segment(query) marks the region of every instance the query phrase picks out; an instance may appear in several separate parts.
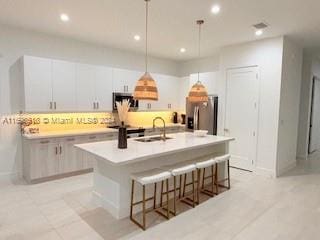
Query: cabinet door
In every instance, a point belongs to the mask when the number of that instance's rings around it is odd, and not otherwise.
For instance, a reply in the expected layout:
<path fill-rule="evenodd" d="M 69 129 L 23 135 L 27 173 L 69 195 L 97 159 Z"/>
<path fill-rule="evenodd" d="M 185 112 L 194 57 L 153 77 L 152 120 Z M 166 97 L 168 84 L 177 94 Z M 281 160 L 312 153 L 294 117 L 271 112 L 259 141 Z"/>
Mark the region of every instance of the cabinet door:
<path fill-rule="evenodd" d="M 107 67 L 97 66 L 95 72 L 95 89 L 97 106 L 97 110 L 102 111 L 112 111 L 112 93 L 113 89 L 112 84 L 112 69 Z"/>
<path fill-rule="evenodd" d="M 95 66 L 84 64 L 76 64 L 76 96 L 77 110 L 80 111 L 91 111 L 96 109 L 97 105 L 95 102 L 96 101 L 95 96 L 95 78 L 96 70 Z"/>
<path fill-rule="evenodd" d="M 76 70 L 75 63 L 68 62 L 64 61 L 53 60 L 52 65 L 52 77 L 53 95 L 53 99 L 55 107 L 55 110 L 60 111 L 74 111 L 76 108 L 76 81 L 75 74 Z"/>
<path fill-rule="evenodd" d="M 25 111 L 29 112 L 33 112 L 50 111 L 50 108 L 52 100 L 52 61 L 49 59 L 40 58 L 36 57 L 24 56 L 24 73 L 25 107 Z"/>
<path fill-rule="evenodd" d="M 42 139 L 44 140 L 36 140 L 30 145 L 32 149 L 30 156 L 30 178 L 35 179 L 52 176 L 56 175 L 60 173 L 60 161 L 58 145 L 55 140 Z"/>
<path fill-rule="evenodd" d="M 76 171 L 82 170 L 84 169 L 84 165 L 82 157 L 81 152 L 77 150 L 74 146 L 74 144 L 78 144 L 82 142 L 81 141 L 78 137 L 67 137 L 69 138 L 64 138 L 60 141 L 59 146 L 59 152 L 61 160 L 60 168 L 60 172 L 63 173 L 68 173 Z"/>
<path fill-rule="evenodd" d="M 179 89 L 179 85 L 178 78 L 176 77 L 158 74 L 154 76 L 156 76 L 159 95 L 159 101 L 155 104 L 156 110 L 168 110 L 172 111 L 178 108 L 178 104 Z"/>
<path fill-rule="evenodd" d="M 136 84 L 136 83 L 143 74 L 142 72 L 137 71 L 133 71 L 122 69 L 113 69 L 113 91 L 116 92 L 125 92 L 132 93 Z"/>

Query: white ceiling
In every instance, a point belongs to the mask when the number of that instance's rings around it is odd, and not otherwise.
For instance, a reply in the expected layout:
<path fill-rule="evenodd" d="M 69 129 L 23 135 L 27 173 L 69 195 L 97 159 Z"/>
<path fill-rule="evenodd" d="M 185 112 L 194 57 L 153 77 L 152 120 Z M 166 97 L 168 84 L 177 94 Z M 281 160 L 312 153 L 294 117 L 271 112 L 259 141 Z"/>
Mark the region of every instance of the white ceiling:
<path fill-rule="evenodd" d="M 205 22 L 203 33 L 202 56 L 208 56 L 213 54 L 222 46 L 255 40 L 253 24 L 263 21 L 267 22 L 270 26 L 261 38 L 285 35 L 289 35 L 305 47 L 318 47 L 320 42 L 320 0 L 315 0 L 172 0 L 150 0 L 150 55 L 178 60 L 192 59 L 197 56 L 197 27 L 195 23 L 196 19 L 203 18 Z M 98 44 L 139 52 L 144 52 L 144 29 L 145 9 L 143 0 L 0 0 L 0 23 L 17 26 L 27 29 L 68 37 Z M 220 3 L 222 12 L 217 16 L 211 14 L 210 9 L 214 3 Z M 59 18 L 60 13 L 67 13 L 70 17 L 70 22 L 66 23 L 61 22 Z M 132 39 L 135 34 L 139 34 L 143 37 L 141 42 L 136 42 Z M 185 47 L 188 51 L 183 54 L 179 52 L 180 47 Z"/>

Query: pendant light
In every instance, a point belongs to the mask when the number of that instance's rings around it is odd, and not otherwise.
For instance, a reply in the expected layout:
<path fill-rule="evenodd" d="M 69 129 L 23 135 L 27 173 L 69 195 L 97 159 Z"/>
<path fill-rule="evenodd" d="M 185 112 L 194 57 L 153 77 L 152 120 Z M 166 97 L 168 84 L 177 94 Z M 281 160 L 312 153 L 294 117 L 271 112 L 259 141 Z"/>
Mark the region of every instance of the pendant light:
<path fill-rule="evenodd" d="M 152 77 L 148 71 L 148 2 L 151 0 L 144 0 L 146 3 L 146 28 L 145 57 L 145 72 L 143 76 L 137 81 L 133 95 L 134 99 L 139 100 L 153 100 L 157 101 L 158 99 L 158 92 L 155 80 Z"/>
<path fill-rule="evenodd" d="M 197 103 L 208 102 L 208 94 L 206 89 L 204 85 L 201 83 L 200 78 L 200 68 L 198 71 L 198 80 L 192 87 L 188 95 L 188 101 L 191 102 Z M 199 26 L 199 33 L 198 52 L 198 59 L 200 60 L 201 53 L 200 49 L 201 43 L 201 27 L 204 23 L 204 20 L 199 20 L 196 22 Z"/>

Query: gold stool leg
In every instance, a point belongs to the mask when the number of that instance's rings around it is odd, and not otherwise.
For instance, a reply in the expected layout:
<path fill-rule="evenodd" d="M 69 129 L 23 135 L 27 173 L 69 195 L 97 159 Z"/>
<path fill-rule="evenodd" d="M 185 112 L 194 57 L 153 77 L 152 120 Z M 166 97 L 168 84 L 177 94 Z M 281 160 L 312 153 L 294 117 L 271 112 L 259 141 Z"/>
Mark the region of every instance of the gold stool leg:
<path fill-rule="evenodd" d="M 134 180 L 132 180 L 131 196 L 131 200 L 130 211 L 130 219 L 132 219 L 133 215 L 133 206 L 134 192 Z"/>
<path fill-rule="evenodd" d="M 215 177 L 214 172 L 215 174 L 214 169 L 214 165 L 212 165 L 211 168 L 212 175 L 211 182 L 212 180 L 211 186 L 212 196 L 214 196 L 214 191 L 215 181 Z"/>
<path fill-rule="evenodd" d="M 218 163 L 216 163 L 215 178 L 216 184 L 216 188 L 217 196 L 219 194 L 219 190 L 218 175 Z"/>
<path fill-rule="evenodd" d="M 156 209 L 156 202 L 157 188 L 157 183 L 154 183 L 154 198 L 153 209 Z"/>
<path fill-rule="evenodd" d="M 161 191 L 160 204 L 161 208 L 163 205 L 163 189 L 164 181 L 161 181 Z"/>
<path fill-rule="evenodd" d="M 195 190 L 195 171 L 192 171 L 192 190 L 193 192 L 192 197 L 192 201 L 193 209 L 195 206 L 195 200 L 196 202 L 195 195 L 196 195 Z"/>
<path fill-rule="evenodd" d="M 176 192 L 176 176 L 174 176 L 174 203 L 173 201 L 174 207 L 174 216 L 176 216 L 176 203 L 177 199 Z"/>
<path fill-rule="evenodd" d="M 146 209 L 145 194 L 145 185 L 143 185 L 143 203 L 142 201 L 143 209 L 143 230 L 147 229 L 146 228 Z"/>
<path fill-rule="evenodd" d="M 203 171 L 202 182 L 202 189 L 204 189 L 205 178 L 206 170 L 204 167 Z"/>
<path fill-rule="evenodd" d="M 187 174 L 184 174 L 184 180 L 183 193 L 182 197 L 185 197 L 186 186 Z"/>
<path fill-rule="evenodd" d="M 182 194 L 182 177 L 180 174 L 179 179 L 179 200 L 181 198 Z"/>
<path fill-rule="evenodd" d="M 228 188 L 229 190 L 231 186 L 230 183 L 230 163 L 228 158 L 227 164 L 228 176 Z"/>
<path fill-rule="evenodd" d="M 166 179 L 166 193 L 167 207 L 167 219 L 171 218 L 170 217 L 169 201 L 169 179 Z"/>
<path fill-rule="evenodd" d="M 201 169 L 197 169 L 197 204 L 201 203 L 200 202 L 200 198 L 199 200 L 200 196 L 200 183 L 201 173 Z"/>

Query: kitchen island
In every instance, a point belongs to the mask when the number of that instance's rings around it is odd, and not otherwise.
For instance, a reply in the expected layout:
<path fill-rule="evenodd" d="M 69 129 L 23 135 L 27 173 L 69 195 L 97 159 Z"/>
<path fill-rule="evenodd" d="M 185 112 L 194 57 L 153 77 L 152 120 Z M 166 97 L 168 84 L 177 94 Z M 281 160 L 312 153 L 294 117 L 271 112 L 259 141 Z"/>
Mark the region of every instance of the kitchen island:
<path fill-rule="evenodd" d="M 139 139 L 128 139 L 128 149 L 118 149 L 117 144 L 117 140 L 111 141 L 90 143 L 74 145 L 80 151 L 85 151 L 87 155 L 96 159 L 94 170 L 93 200 L 108 211 L 115 217 L 119 219 L 129 216 L 130 210 L 130 200 L 131 186 L 130 175 L 133 173 L 158 168 L 162 166 L 190 160 L 204 160 L 222 154 L 228 153 L 229 143 L 234 138 L 208 135 L 203 137 L 196 137 L 193 133 L 183 132 L 184 133 L 170 134 L 166 136 L 171 139 L 150 142 L 146 141 L 136 141 Z M 219 168 L 218 179 L 224 178 L 226 171 L 226 166 L 222 162 Z"/>

